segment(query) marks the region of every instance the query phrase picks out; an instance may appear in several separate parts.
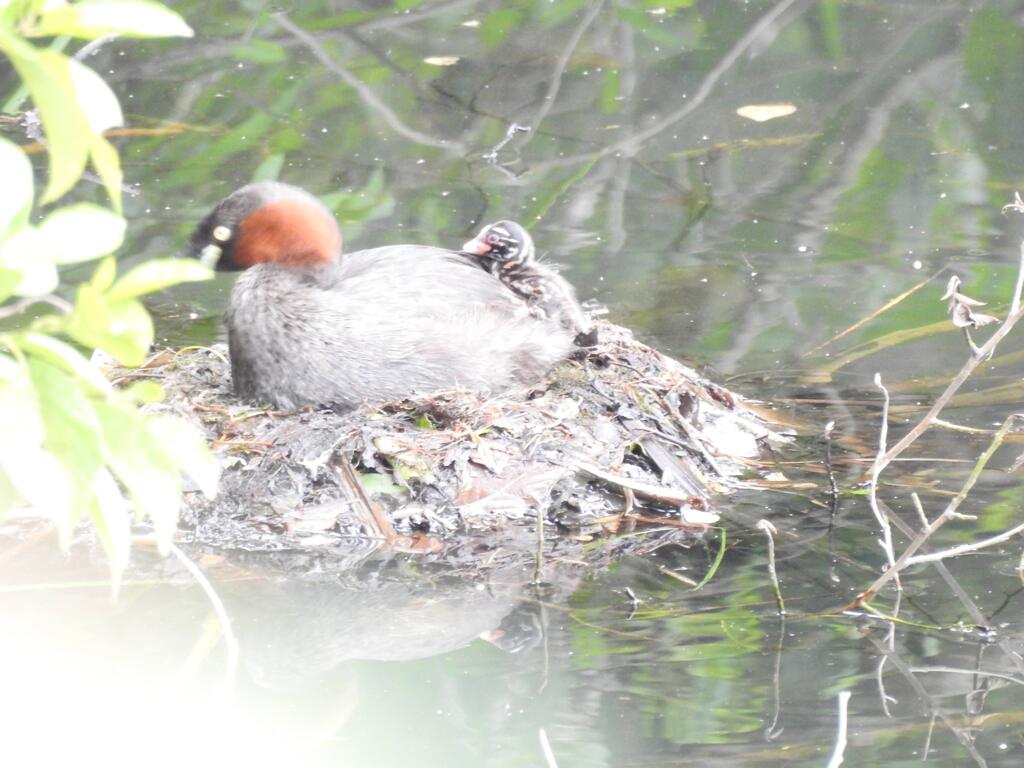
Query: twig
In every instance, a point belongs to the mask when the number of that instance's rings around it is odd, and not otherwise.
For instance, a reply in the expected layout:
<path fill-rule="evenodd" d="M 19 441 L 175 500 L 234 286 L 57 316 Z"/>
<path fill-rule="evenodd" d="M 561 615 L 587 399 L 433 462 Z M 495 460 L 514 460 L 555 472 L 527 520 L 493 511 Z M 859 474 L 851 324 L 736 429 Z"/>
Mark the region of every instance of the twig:
<path fill-rule="evenodd" d="M 887 517 L 879 508 L 877 496 L 878 479 L 884 465 L 888 432 L 888 415 L 890 404 L 890 397 L 888 391 L 882 383 L 880 374 L 876 373 L 874 379 L 875 386 L 883 392 L 883 408 L 880 421 L 879 440 L 879 446 L 875 461 L 872 466 L 869 483 L 869 503 L 872 511 L 881 527 L 883 536 L 882 545 L 891 569 L 895 562 L 895 556 L 893 544 L 891 526 Z M 897 575 L 897 589 L 902 589 Z"/>
<path fill-rule="evenodd" d="M 785 622 L 785 616 L 780 616 L 778 636 L 774 655 L 773 674 L 773 716 L 771 721 L 764 731 L 766 741 L 775 741 L 783 732 L 785 728 L 778 725 L 781 717 L 781 667 L 786 627 Z"/>
<path fill-rule="evenodd" d="M 642 603 L 642 601 L 629 586 L 625 586 L 624 591 L 629 599 L 631 608 L 629 614 L 626 618 L 627 621 L 631 620 Z"/>
<path fill-rule="evenodd" d="M 967 434 L 988 435 L 994 434 L 994 430 L 970 427 L 958 424 L 941 419 L 935 418 L 933 421 L 933 426 L 944 428 L 953 431 Z"/>
<path fill-rule="evenodd" d="M 531 130 L 530 126 L 526 126 L 513 122 L 508 127 L 505 137 L 491 148 L 492 149 L 480 157 L 491 164 L 497 163 L 498 152 L 511 141 L 518 132 L 528 132 Z"/>
<path fill-rule="evenodd" d="M 775 526 L 766 519 L 761 519 L 757 524 L 757 528 L 765 532 L 768 542 L 768 569 L 780 615 L 785 616 L 786 612 L 783 598 L 776 570 L 775 553 L 773 534 L 777 533 Z"/>
<path fill-rule="evenodd" d="M 933 712 L 931 715 L 925 744 L 922 753 L 921 762 L 927 762 L 930 754 L 931 741 L 933 736 L 935 723 L 937 718 L 937 714 Z"/>
<path fill-rule="evenodd" d="M 285 12 L 272 14 L 271 19 L 304 44 L 321 64 L 339 77 L 354 90 L 366 106 L 382 118 L 392 130 L 409 140 L 416 143 L 443 149 L 454 154 L 465 154 L 465 149 L 459 142 L 452 140 L 437 139 L 407 126 L 371 89 L 348 70 L 333 60 L 313 36 L 293 23 Z"/>
<path fill-rule="evenodd" d="M 658 566 L 659 572 L 688 586 L 692 587 L 696 587 L 698 582 L 683 575 L 679 574 L 665 566 Z"/>
<path fill-rule="evenodd" d="M 110 34 L 91 41 L 78 50 L 71 58 L 76 61 L 80 62 L 99 51 L 100 48 L 118 38 L 118 34 Z"/>
<path fill-rule="evenodd" d="M 829 490 L 833 514 L 834 516 L 839 493 L 832 462 L 832 435 L 835 425 L 835 421 L 829 421 L 825 427 L 823 436 L 825 441 L 825 467 L 827 476 L 829 483 Z"/>
<path fill-rule="evenodd" d="M 936 561 L 983 549 L 1006 541 L 1019 533 L 1024 533 L 1024 522 L 1022 524 L 995 536 L 983 540 L 946 549 L 922 555 L 918 555 L 908 558 L 906 562 L 906 566 Z"/>
<path fill-rule="evenodd" d="M 523 146 L 529 143 L 539 129 L 541 124 L 555 104 L 565 71 L 583 35 L 596 18 L 604 6 L 603 0 L 590 3 L 590 8 L 573 32 L 559 57 L 549 81 L 548 89 L 543 98 L 540 106 L 532 119 L 531 125 L 524 130 L 532 129 L 533 133 L 524 140 Z"/>
<path fill-rule="evenodd" d="M 657 486 L 607 472 L 588 462 L 576 461 L 574 466 L 578 470 L 615 485 L 632 490 L 636 495 L 656 501 L 672 505 L 685 505 L 691 503 L 695 497 L 664 486 Z"/>
<path fill-rule="evenodd" d="M 807 357 L 821 350 L 862 327 L 894 307 L 923 287 L 932 282 L 936 277 L 944 272 L 947 268 L 943 268 L 924 280 L 919 282 L 869 314 L 827 340 L 804 353 L 801 357 Z"/>
<path fill-rule="evenodd" d="M 202 571 L 183 551 L 171 542 L 168 546 L 168 551 L 189 571 L 206 595 L 219 621 L 226 649 L 227 661 L 223 683 L 225 696 L 229 696 L 235 684 L 239 654 L 239 644 L 233 632 L 231 621 L 224 605 L 211 584 Z"/>
<path fill-rule="evenodd" d="M 541 503 L 536 505 L 536 541 L 535 566 L 533 580 L 534 585 L 540 584 L 544 559 L 544 514 Z"/>
<path fill-rule="evenodd" d="M 839 714 L 836 745 L 826 768 L 838 768 L 842 763 L 844 759 L 844 754 L 847 743 L 848 703 L 851 696 L 851 691 L 841 691 L 838 696 Z"/>
<path fill-rule="evenodd" d="M 919 667 L 910 667 L 910 671 L 914 673 L 932 673 L 955 674 L 989 677 L 995 679 L 1003 680 L 1020 686 L 1024 686 L 1024 678 L 1017 677 L 999 672 L 971 668 L 967 669 L 955 667 L 941 666 L 923 666 Z"/>
<path fill-rule="evenodd" d="M 940 528 L 949 520 L 960 516 L 957 511 L 960 505 L 971 491 L 991 457 L 999 447 L 1015 422 L 1023 418 L 1023 414 L 1012 414 L 1004 422 L 988 447 L 978 459 L 972 471 L 957 494 L 949 503 L 941 515 L 913 539 L 900 556 L 871 586 L 855 598 L 850 607 L 856 608 L 861 607 L 875 595 L 881 587 L 894 578 L 905 567 L 918 549 Z"/>
<path fill-rule="evenodd" d="M 1022 240 L 1018 274 L 1010 311 L 1004 321 L 988 340 L 964 364 L 961 369 L 939 397 L 935 401 L 930 409 L 908 433 L 889 449 L 885 456 L 882 469 L 899 455 L 933 424 L 938 415 L 963 385 L 976 368 L 991 357 L 999 343 L 1024 316 L 1024 310 L 1021 306 L 1021 293 L 1024 288 L 1024 240 Z"/>
<path fill-rule="evenodd" d="M 557 762 L 547 736 L 545 729 L 541 728 L 538 732 L 538 734 L 541 746 L 548 768 L 558 768 Z"/>
<path fill-rule="evenodd" d="M 920 521 L 922 525 L 922 529 L 927 529 L 930 524 L 924 511 L 922 503 L 917 492 L 911 492 L 911 498 Z"/>
<path fill-rule="evenodd" d="M 619 150 L 635 151 L 646 141 L 696 110 L 711 94 L 718 82 L 731 68 L 785 12 L 800 0 L 782 0 L 750 27 L 707 75 L 701 83 L 693 97 L 687 103 L 647 129 L 639 132 L 628 138 L 610 145 L 602 150 L 600 154 L 607 155 Z"/>
<path fill-rule="evenodd" d="M 49 294 L 41 296 L 27 297 L 19 300 L 5 307 L 0 307 L 0 320 L 8 318 L 21 313 L 30 307 L 36 304 L 47 304 L 54 307 L 65 314 L 69 314 L 73 309 L 72 305 L 64 299 L 53 294 Z"/>

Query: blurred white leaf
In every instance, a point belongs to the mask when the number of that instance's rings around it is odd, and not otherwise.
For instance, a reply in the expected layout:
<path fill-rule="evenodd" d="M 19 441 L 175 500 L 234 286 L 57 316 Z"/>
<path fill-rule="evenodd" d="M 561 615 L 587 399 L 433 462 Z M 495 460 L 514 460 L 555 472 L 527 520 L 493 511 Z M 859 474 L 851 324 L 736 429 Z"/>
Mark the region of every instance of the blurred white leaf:
<path fill-rule="evenodd" d="M 118 249 L 123 241 L 126 225 L 125 219 L 108 210 L 90 203 L 81 203 L 56 209 L 39 226 L 37 247 L 43 249 L 46 258 L 56 264 L 70 264 L 92 260 L 109 254 Z"/>
<path fill-rule="evenodd" d="M 32 168 L 27 156 L 14 144 L 0 137 L 0 176 L 4 181 L 0 186 L 0 240 L 26 222 L 32 205 L 34 184 Z"/>
<path fill-rule="evenodd" d="M 116 95 L 102 78 L 91 69 L 74 60 L 69 60 L 71 77 L 79 106 L 84 114 L 93 133 L 98 134 L 109 128 L 123 125 L 123 116 Z"/>
<path fill-rule="evenodd" d="M 746 105 L 739 108 L 736 111 L 739 116 L 758 122 L 764 122 L 793 114 L 797 111 L 797 107 L 791 103 L 768 103 L 764 104 L 758 104 Z"/>

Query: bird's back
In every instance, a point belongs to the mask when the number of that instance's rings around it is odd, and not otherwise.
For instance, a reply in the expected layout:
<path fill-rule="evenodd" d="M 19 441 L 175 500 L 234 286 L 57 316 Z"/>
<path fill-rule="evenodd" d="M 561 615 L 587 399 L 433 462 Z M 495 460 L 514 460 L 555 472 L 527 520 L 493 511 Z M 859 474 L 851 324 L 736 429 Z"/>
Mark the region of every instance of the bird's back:
<path fill-rule="evenodd" d="M 400 245 L 345 254 L 339 263 L 308 271 L 265 263 L 245 271 L 236 284 L 227 316 L 235 390 L 244 397 L 282 407 L 328 403 L 352 408 L 365 401 L 380 402 L 445 388 L 463 387 L 488 392 L 538 380 L 571 349 L 571 335 L 560 324 L 536 317 L 518 296 L 459 253 L 425 246 Z"/>

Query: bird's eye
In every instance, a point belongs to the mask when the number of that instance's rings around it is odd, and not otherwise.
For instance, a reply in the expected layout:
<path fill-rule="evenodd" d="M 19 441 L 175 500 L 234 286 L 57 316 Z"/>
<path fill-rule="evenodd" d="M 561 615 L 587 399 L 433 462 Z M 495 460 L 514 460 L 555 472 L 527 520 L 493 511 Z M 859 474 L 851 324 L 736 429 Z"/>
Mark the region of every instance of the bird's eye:
<path fill-rule="evenodd" d="M 213 229 L 212 234 L 213 239 L 219 242 L 227 242 L 231 237 L 232 233 L 230 228 L 223 225 L 219 225 Z"/>
<path fill-rule="evenodd" d="M 493 245 L 497 245 L 500 241 L 500 237 L 497 235 L 492 233 L 487 235 L 485 239 L 488 244 Z"/>

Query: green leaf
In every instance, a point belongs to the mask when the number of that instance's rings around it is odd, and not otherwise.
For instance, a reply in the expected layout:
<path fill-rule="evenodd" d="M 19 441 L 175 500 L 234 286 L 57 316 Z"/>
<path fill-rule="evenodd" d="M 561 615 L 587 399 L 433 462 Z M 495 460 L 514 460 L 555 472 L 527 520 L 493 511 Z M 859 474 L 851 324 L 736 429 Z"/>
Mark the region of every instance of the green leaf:
<path fill-rule="evenodd" d="M 130 510 L 113 476 L 104 468 L 97 474 L 89 504 L 88 513 L 107 554 L 113 582 L 112 586 L 115 597 L 119 589 L 121 577 L 128 563 L 131 540 L 131 525 Z"/>
<path fill-rule="evenodd" d="M 134 382 L 130 385 L 119 390 L 120 395 L 125 399 L 137 404 L 141 404 L 161 402 L 164 398 L 165 394 L 163 387 L 157 382 L 149 380 L 142 380 Z"/>
<path fill-rule="evenodd" d="M 94 136 L 91 141 L 89 147 L 90 158 L 93 166 L 103 182 L 114 209 L 119 216 L 122 212 L 121 201 L 121 189 L 123 181 L 123 176 L 119 158 L 116 150 L 111 143 L 101 136 Z"/>
<path fill-rule="evenodd" d="M 182 488 L 179 470 L 150 431 L 147 419 L 130 405 L 122 403 L 96 403 L 96 411 L 103 428 L 103 455 L 106 464 L 129 492 L 134 502 L 137 518 L 149 517 L 154 527 L 158 544 L 163 550 L 172 539 L 178 515 Z"/>
<path fill-rule="evenodd" d="M 0 268 L 18 274 L 18 280 L 11 292 L 19 296 L 37 296 L 49 293 L 56 289 L 59 279 L 56 267 L 47 256 L 44 244 L 40 241 L 38 230 L 30 225 L 25 225 L 0 244 Z"/>
<path fill-rule="evenodd" d="M 85 167 L 91 131 L 88 119 L 78 106 L 79 102 L 68 57 L 54 51 L 36 49 L 0 28 L 0 49 L 8 56 L 30 93 L 40 115 L 46 137 L 49 156 L 49 181 L 40 202 L 52 202 L 70 189 L 80 177 Z"/>
<path fill-rule="evenodd" d="M 602 112 L 609 114 L 617 113 L 620 109 L 621 102 L 619 100 L 621 92 L 621 85 L 619 71 L 613 68 L 606 68 L 601 83 L 599 101 Z"/>
<path fill-rule="evenodd" d="M 204 281 L 213 278 L 214 272 L 194 259 L 174 258 L 149 260 L 133 268 L 117 281 L 105 296 L 109 302 L 132 298 L 166 288 L 180 283 Z"/>
<path fill-rule="evenodd" d="M 94 393 L 102 395 L 109 393 L 112 389 L 109 382 L 102 373 L 69 344 L 43 333 L 27 332 L 13 337 L 15 342 L 26 354 L 37 357 L 78 377 L 80 381 L 91 387 Z"/>
<path fill-rule="evenodd" d="M 405 493 L 406 489 L 402 486 L 397 484 L 389 477 L 382 474 L 371 472 L 360 473 L 359 478 L 360 483 L 366 493 L 371 496 L 378 495 L 399 495 Z"/>
<path fill-rule="evenodd" d="M 85 116 L 94 135 L 100 135 L 103 131 L 123 124 L 123 115 L 117 97 L 106 82 L 96 72 L 77 61 L 69 59 L 70 72 L 76 95 L 78 105 Z"/>
<path fill-rule="evenodd" d="M 86 346 L 104 350 L 125 366 L 137 366 L 143 363 L 153 338 L 153 328 L 150 316 L 139 302 L 133 299 L 111 302 L 92 285 L 84 284 L 79 287 L 73 312 L 67 318 L 66 332 L 76 341 Z"/>
<path fill-rule="evenodd" d="M 519 10 L 511 8 L 501 8 L 488 14 L 482 19 L 479 29 L 480 38 L 486 48 L 492 48 L 497 46 L 515 29 L 519 27 L 523 19 L 523 15 Z"/>
<path fill-rule="evenodd" d="M 116 260 L 112 257 L 103 260 L 97 267 L 89 283 L 97 292 L 105 293 L 112 286 L 116 277 Z"/>
<path fill-rule="evenodd" d="M 644 11 L 616 5 L 616 14 L 652 41 L 661 45 L 680 46 L 679 31 L 664 23 L 665 16 L 652 16 Z"/>
<path fill-rule="evenodd" d="M 34 185 L 32 168 L 27 156 L 14 144 L 0 137 L 0 176 L 4 181 L 0 186 L 0 241 L 27 222 L 32 205 Z"/>
<path fill-rule="evenodd" d="M 0 521 L 13 509 L 14 505 L 18 498 L 17 492 L 13 484 L 7 476 L 5 472 L 0 467 Z"/>
<path fill-rule="evenodd" d="M 11 449 L 16 453 L 21 445 L 41 445 L 45 433 L 42 421 L 39 415 L 36 396 L 26 363 L 8 360 L 0 373 L 0 424 L 4 425 L 4 439 L 0 441 L 0 454 Z"/>
<path fill-rule="evenodd" d="M 141 0 L 83 0 L 73 5 L 63 4 L 53 4 L 53 8 L 43 13 L 37 25 L 31 29 L 31 34 L 37 36 L 65 35 L 93 39 L 113 34 L 131 37 L 168 37 L 172 36 L 191 37 L 194 33 L 181 16 L 158 3 Z"/>
<path fill-rule="evenodd" d="M 242 45 L 233 46 L 230 51 L 231 57 L 237 60 L 265 64 L 274 64 L 284 62 L 287 58 L 287 50 L 282 46 L 269 40 L 253 39 Z"/>
<path fill-rule="evenodd" d="M 45 431 L 43 447 L 63 464 L 74 490 L 67 525 L 73 526 L 82 515 L 88 511 L 87 500 L 91 497 L 96 475 L 102 467 L 100 425 L 91 402 L 81 387 L 80 382 L 61 369 L 39 359 L 31 359 L 28 364 L 32 382 L 34 386 Z M 66 537 L 70 535 L 70 529 L 61 534 Z"/>
<path fill-rule="evenodd" d="M 69 264 L 89 261 L 111 253 L 122 245 L 127 224 L 123 218 L 105 209 L 91 203 L 80 203 L 57 209 L 38 226 L 37 245 L 44 252 L 41 256 L 57 264 Z"/>
<path fill-rule="evenodd" d="M 195 428 L 181 419 L 167 416 L 158 416 L 148 419 L 150 432 L 181 470 L 185 474 L 194 482 L 208 499 L 213 499 L 216 495 L 220 474 L 220 463 L 210 450 L 202 434 Z"/>
<path fill-rule="evenodd" d="M 0 467 L 20 498 L 26 500 L 37 512 L 53 519 L 63 532 L 70 530 L 70 512 L 75 497 L 73 483 L 63 465 L 42 446 L 46 433 L 40 410 L 40 404 L 26 365 L 17 364 L 7 370 L 0 380 L 0 424 L 4 424 L 4 434 L 0 444 Z"/>
<path fill-rule="evenodd" d="M 0 458 L 0 465 L 22 498 L 39 514 L 47 517 L 54 521 L 58 528 L 62 546 L 68 546 L 71 529 L 72 511 L 75 505 L 75 489 L 73 481 L 62 463 L 50 453 L 37 445 L 22 444 L 19 450 L 6 451 Z M 24 442 L 15 440 L 16 444 Z"/>
<path fill-rule="evenodd" d="M 253 174 L 253 181 L 277 180 L 280 175 L 285 159 L 284 153 L 276 153 L 269 156 L 262 161 Z"/>
<path fill-rule="evenodd" d="M 19 271 L 5 267 L 0 267 L 0 302 L 2 302 L 14 294 L 21 281 L 21 274 Z"/>

